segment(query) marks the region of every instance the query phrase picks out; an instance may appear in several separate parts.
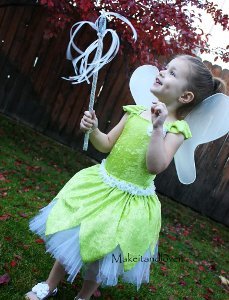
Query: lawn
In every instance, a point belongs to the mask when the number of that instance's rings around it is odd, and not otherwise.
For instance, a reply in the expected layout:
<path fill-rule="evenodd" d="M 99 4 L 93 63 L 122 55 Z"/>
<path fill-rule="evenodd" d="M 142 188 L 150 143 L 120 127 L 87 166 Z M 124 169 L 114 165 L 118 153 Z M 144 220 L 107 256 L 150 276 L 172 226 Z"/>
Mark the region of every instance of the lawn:
<path fill-rule="evenodd" d="M 53 263 L 53 259 L 45 251 L 43 241 L 28 230 L 29 219 L 37 214 L 38 210 L 49 203 L 64 184 L 69 179 L 79 170 L 93 164 L 91 160 L 82 154 L 58 143 L 38 133 L 27 127 L 0 115 L 0 240 L 0 299 L 11 300 L 23 299 L 23 295 L 36 283 L 46 278 Z M 152 264 L 150 284 L 143 284 L 138 293 L 135 287 L 121 282 L 115 287 L 101 288 L 95 298 L 99 300 L 128 300 L 141 300 L 156 299 L 160 300 L 199 299 L 218 299 L 224 300 L 229 298 L 227 285 L 221 281 L 226 281 L 228 264 L 228 228 L 201 215 L 194 211 L 163 196 L 159 195 L 162 206 L 162 227 L 160 237 L 159 251 L 161 259 L 156 264 Z M 65 281 L 60 284 L 58 296 L 54 299 L 73 300 L 83 281 L 79 274 L 72 285 Z"/>

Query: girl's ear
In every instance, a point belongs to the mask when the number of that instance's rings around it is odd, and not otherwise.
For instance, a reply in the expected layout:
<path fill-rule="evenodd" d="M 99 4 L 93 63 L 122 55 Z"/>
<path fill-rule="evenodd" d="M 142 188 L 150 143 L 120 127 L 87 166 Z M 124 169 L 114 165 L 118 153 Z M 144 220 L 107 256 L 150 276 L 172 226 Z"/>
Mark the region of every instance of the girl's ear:
<path fill-rule="evenodd" d="M 190 91 L 186 91 L 180 96 L 179 101 L 180 102 L 184 104 L 189 103 L 189 102 L 193 101 L 194 97 L 194 94 Z"/>

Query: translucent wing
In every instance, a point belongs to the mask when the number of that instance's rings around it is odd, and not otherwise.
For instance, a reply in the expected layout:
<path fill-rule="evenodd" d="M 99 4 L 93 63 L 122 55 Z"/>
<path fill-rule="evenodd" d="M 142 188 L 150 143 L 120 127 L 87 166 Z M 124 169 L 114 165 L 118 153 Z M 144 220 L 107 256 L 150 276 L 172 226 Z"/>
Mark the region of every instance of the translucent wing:
<path fill-rule="evenodd" d="M 157 99 L 150 91 L 150 89 L 155 81 L 156 77 L 159 73 L 158 69 L 154 66 L 150 65 L 144 65 L 139 67 L 133 72 L 133 73 L 131 77 L 129 85 L 130 85 L 130 90 L 134 100 L 137 105 L 142 105 L 147 107 L 151 107 L 152 101 L 156 99 Z"/>
<path fill-rule="evenodd" d="M 192 133 L 192 138 L 185 140 L 176 153 L 174 157 L 176 169 L 180 182 L 184 184 L 189 184 L 195 181 L 196 177 L 196 170 L 195 166 L 194 153 L 197 146 L 201 144 L 210 142 L 219 138 L 228 133 L 229 129 L 229 97 L 221 93 L 219 93 L 209 97 L 202 102 L 198 105 L 187 115 L 185 119 L 189 125 L 190 129 Z"/>

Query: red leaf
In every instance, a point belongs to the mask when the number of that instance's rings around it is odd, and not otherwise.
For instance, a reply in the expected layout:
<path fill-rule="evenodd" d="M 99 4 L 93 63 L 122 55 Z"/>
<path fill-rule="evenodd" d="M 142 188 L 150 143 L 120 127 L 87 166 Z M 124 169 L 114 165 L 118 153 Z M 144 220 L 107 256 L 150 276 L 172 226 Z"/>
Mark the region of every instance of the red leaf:
<path fill-rule="evenodd" d="M 25 250 L 26 250 L 32 245 L 28 245 L 24 244 L 25 245 L 22 245 Z"/>
<path fill-rule="evenodd" d="M 205 270 L 203 266 L 200 265 L 198 268 L 200 271 L 204 271 Z"/>
<path fill-rule="evenodd" d="M 17 263 L 14 259 L 13 261 L 11 261 L 10 265 L 12 266 L 10 267 L 14 267 L 18 264 Z"/>
<path fill-rule="evenodd" d="M 6 181 L 6 179 L 2 173 L 0 173 L 0 181 Z"/>
<path fill-rule="evenodd" d="M 29 216 L 25 213 L 19 213 L 20 216 L 24 218 L 27 218 Z"/>
<path fill-rule="evenodd" d="M 168 238 L 172 240 L 176 240 L 176 237 L 175 237 L 171 235 L 167 235 Z"/>
<path fill-rule="evenodd" d="M 150 286 L 149 289 L 151 292 L 156 292 L 157 290 L 158 289 L 154 286 Z"/>
<path fill-rule="evenodd" d="M 9 283 L 10 279 L 9 275 L 7 273 L 1 276 L 0 277 L 0 285 L 7 284 Z"/>
<path fill-rule="evenodd" d="M 202 296 L 204 297 L 203 298 L 207 300 L 211 300 L 211 296 L 207 294 L 206 294 Z"/>
<path fill-rule="evenodd" d="M 1 216 L 0 217 L 0 221 L 4 221 L 8 220 L 11 216 L 10 214 L 5 214 Z"/>
<path fill-rule="evenodd" d="M 23 162 L 19 160 L 15 160 L 14 164 L 17 166 L 21 165 L 22 163 Z"/>
<path fill-rule="evenodd" d="M 181 286 L 186 286 L 187 285 L 186 282 L 181 280 L 179 283 Z"/>
<path fill-rule="evenodd" d="M 45 241 L 41 239 L 37 239 L 34 241 L 38 244 L 43 244 L 44 242 Z"/>

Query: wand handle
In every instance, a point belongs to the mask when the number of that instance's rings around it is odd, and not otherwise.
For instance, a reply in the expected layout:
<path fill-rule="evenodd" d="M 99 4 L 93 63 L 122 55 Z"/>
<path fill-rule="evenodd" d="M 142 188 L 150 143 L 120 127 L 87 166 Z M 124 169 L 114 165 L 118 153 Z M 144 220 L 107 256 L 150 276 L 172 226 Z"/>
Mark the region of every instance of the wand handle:
<path fill-rule="evenodd" d="M 98 41 L 98 45 L 97 50 L 95 56 L 95 61 L 99 61 L 100 57 L 101 58 L 103 47 L 103 37 L 102 35 L 106 26 L 106 17 L 104 16 L 102 16 L 100 21 L 99 24 Z M 98 77 L 98 71 L 96 71 L 93 75 L 93 79 L 90 97 L 89 106 L 89 110 L 90 112 L 93 111 L 95 97 L 97 81 Z M 90 131 L 89 131 L 85 133 L 84 139 L 83 150 L 86 151 L 87 151 L 88 147 L 89 137 Z"/>
<path fill-rule="evenodd" d="M 88 147 L 89 139 L 89 132 L 86 132 L 84 138 L 83 150 L 86 151 L 87 151 Z"/>

